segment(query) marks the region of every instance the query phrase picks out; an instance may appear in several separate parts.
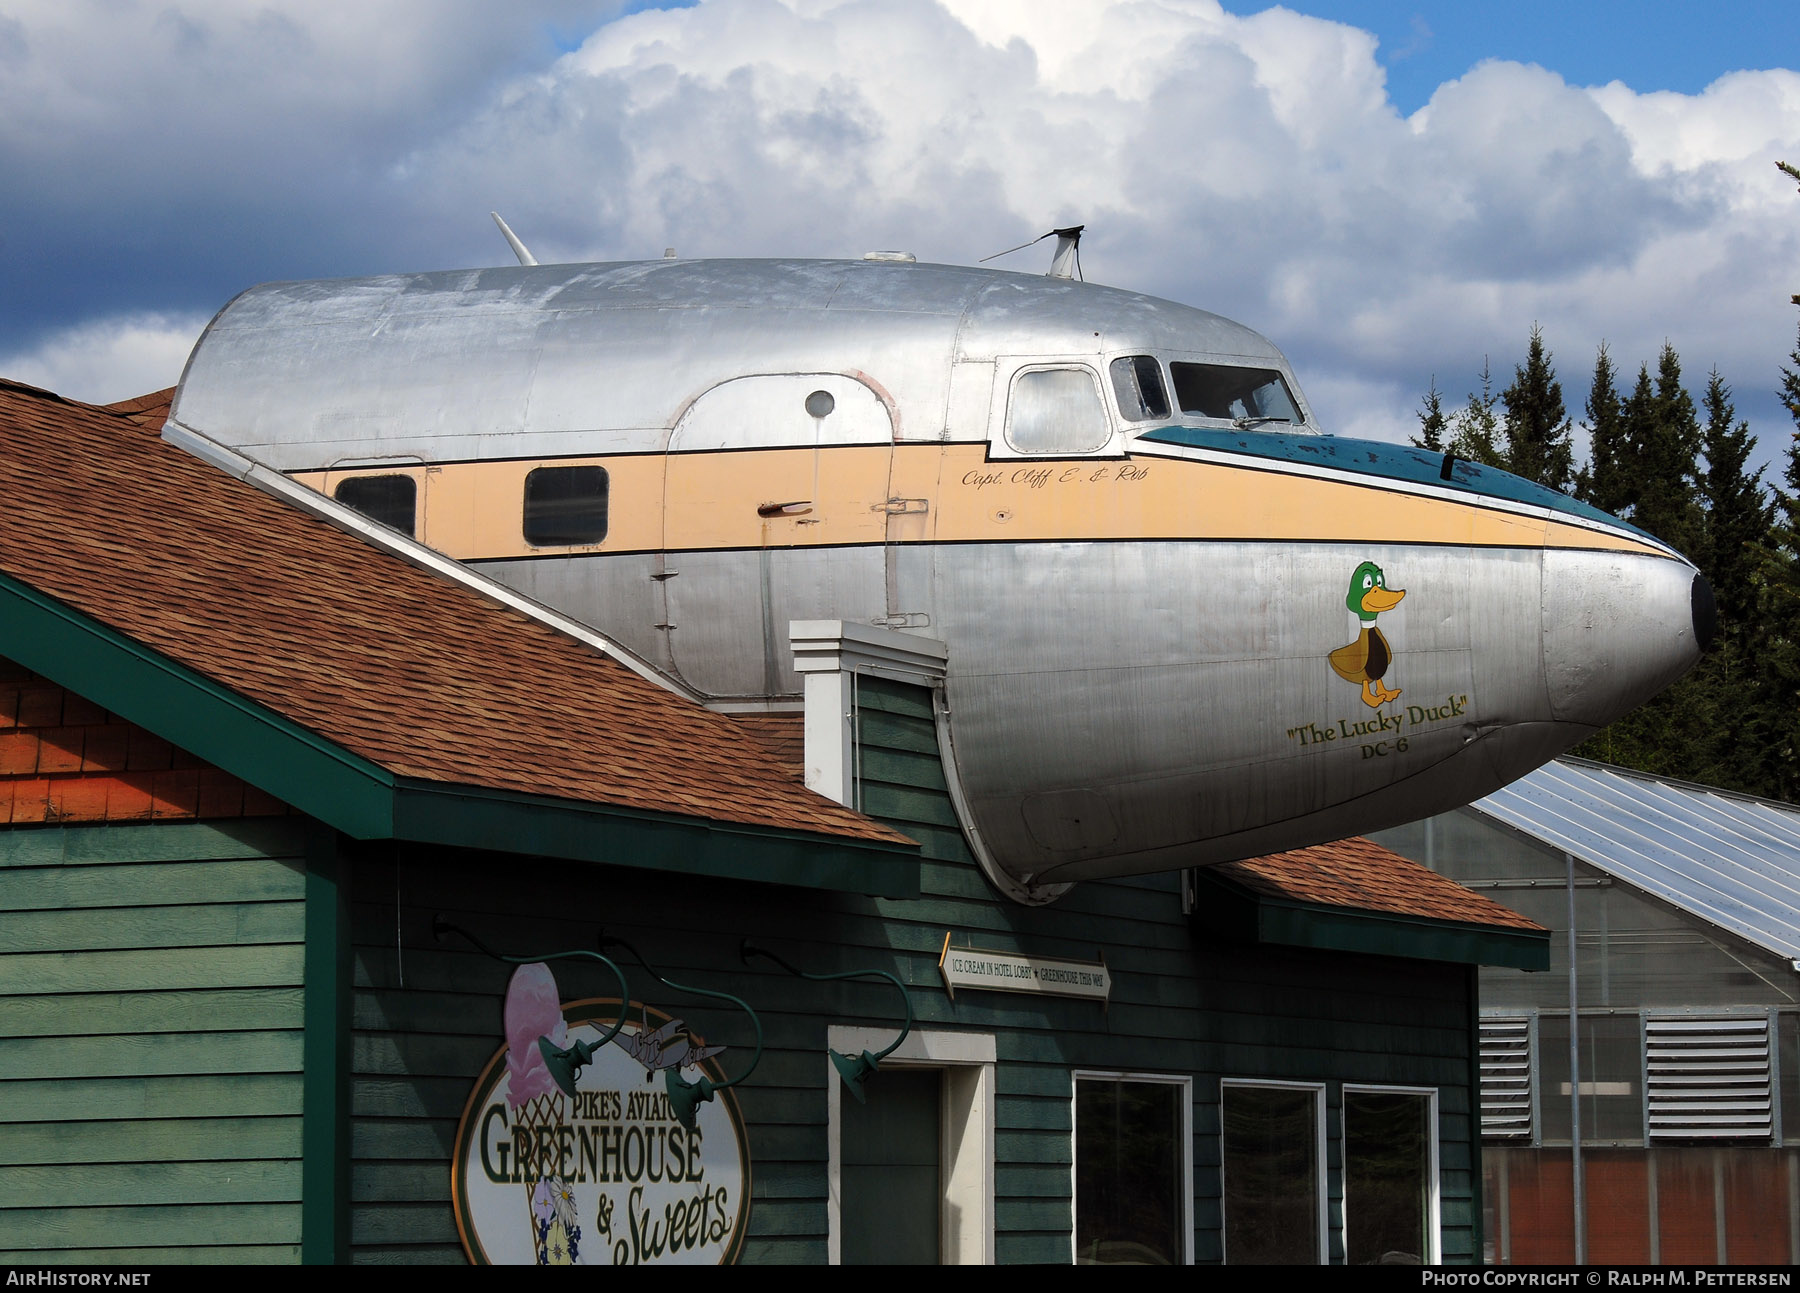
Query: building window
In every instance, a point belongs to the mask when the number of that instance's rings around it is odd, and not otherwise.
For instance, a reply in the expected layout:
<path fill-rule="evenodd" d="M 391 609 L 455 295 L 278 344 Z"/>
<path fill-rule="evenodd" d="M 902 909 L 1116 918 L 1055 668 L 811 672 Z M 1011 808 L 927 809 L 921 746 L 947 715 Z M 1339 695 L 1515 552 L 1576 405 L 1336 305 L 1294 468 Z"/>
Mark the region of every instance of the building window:
<path fill-rule="evenodd" d="M 1345 1087 L 1343 1093 L 1344 1242 L 1347 1262 L 1351 1265 L 1433 1263 L 1437 1262 L 1437 1127 L 1435 1091 Z"/>
<path fill-rule="evenodd" d="M 332 493 L 335 499 L 371 520 L 410 536 L 415 536 L 417 492 L 417 482 L 413 476 L 401 474 L 384 474 L 349 477 L 339 482 Z"/>
<path fill-rule="evenodd" d="M 1093 373 L 1085 367 L 1029 370 L 1015 378 L 1008 414 L 1007 440 L 1019 452 L 1054 454 L 1091 452 L 1103 448 L 1111 438 L 1111 430 Z"/>
<path fill-rule="evenodd" d="M 1185 1264 L 1192 1259 L 1190 1085 L 1188 1079 L 1153 1075 L 1076 1073 L 1074 1085 L 1075 1163 L 1074 1167 L 1075 1261 L 1081 1264 Z"/>
<path fill-rule="evenodd" d="M 992 1264 L 993 1254 L 995 1040 L 991 1034 L 914 1031 L 867 1081 L 863 1105 L 847 1092 L 835 1069 L 829 1068 L 828 1255 L 832 1263 L 859 1264 L 951 1263 Z M 828 1047 L 848 1055 L 880 1050 L 893 1040 L 894 1031 L 834 1025 L 828 1029 Z"/>
<path fill-rule="evenodd" d="M 524 489 L 523 529 L 525 540 L 533 546 L 575 546 L 601 543 L 608 531 L 608 472 L 600 466 L 538 467 L 527 474 Z"/>
<path fill-rule="evenodd" d="M 1319 1264 L 1325 1260 L 1324 1155 L 1323 1086 L 1316 1084 L 1252 1084 L 1227 1081 L 1221 1090 L 1224 1257 L 1229 1264 Z"/>

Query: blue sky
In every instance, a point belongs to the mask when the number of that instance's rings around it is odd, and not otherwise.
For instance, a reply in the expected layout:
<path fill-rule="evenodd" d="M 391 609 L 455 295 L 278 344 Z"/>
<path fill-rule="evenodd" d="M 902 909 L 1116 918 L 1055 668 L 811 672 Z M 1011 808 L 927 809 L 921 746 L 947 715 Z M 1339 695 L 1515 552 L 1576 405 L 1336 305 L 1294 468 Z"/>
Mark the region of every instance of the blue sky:
<path fill-rule="evenodd" d="M 1724 73 L 1737 70 L 1800 66 L 1800 6 L 1789 0 L 1716 0 L 1712 3 L 1664 0 L 1508 0 L 1435 0 L 1431 3 L 1371 3 L 1364 0 L 1301 0 L 1286 7 L 1368 30 L 1379 39 L 1379 60 L 1388 73 L 1388 90 L 1398 110 L 1408 114 L 1425 104 L 1439 84 L 1458 77 L 1485 58 L 1539 64 L 1577 85 L 1598 85 L 1619 79 L 1637 91 L 1668 90 L 1695 95 Z M 1268 6 L 1232 0 L 1225 7 L 1238 15 L 1257 12 Z"/>
<path fill-rule="evenodd" d="M 101 400 L 171 384 L 206 318 L 255 282 L 507 262 L 486 212 L 498 208 L 541 259 L 783 255 L 853 256 L 881 246 L 964 264 L 1062 223 L 1088 223 L 1082 261 L 1090 277 L 1211 309 L 1251 324 L 1287 350 L 1328 430 L 1393 439 L 1410 433 L 1419 396 L 1433 379 L 1453 404 L 1474 387 L 1485 357 L 1504 384 L 1534 322 L 1542 325 L 1577 416 L 1597 344 L 1629 371 L 1671 342 L 1696 388 L 1716 364 L 1771 455 L 1792 432 L 1773 391 L 1799 317 L 1787 298 L 1800 287 L 1800 200 L 1773 161 L 1800 158 L 1800 9 L 1761 0 L 1722 4 L 1297 4 L 1285 10 L 1201 0 L 712 0 L 665 9 L 624 0 L 392 0 L 377 8 L 358 0 L 0 0 L 0 373 Z"/>

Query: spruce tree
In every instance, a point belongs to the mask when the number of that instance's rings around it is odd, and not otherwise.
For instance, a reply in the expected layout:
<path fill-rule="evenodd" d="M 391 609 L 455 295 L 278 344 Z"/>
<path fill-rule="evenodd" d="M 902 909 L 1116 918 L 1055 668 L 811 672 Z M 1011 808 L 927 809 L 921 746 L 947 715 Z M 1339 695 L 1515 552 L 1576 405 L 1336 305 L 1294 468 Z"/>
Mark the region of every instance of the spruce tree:
<path fill-rule="evenodd" d="M 1641 366 L 1634 388 L 1619 408 L 1619 451 L 1612 456 L 1612 511 L 1685 552 L 1698 532 L 1693 499 L 1698 431 L 1696 422 L 1684 465 L 1682 460 L 1683 432 L 1679 360 L 1666 344 L 1656 383 L 1645 366 Z M 1731 728 L 1718 707 L 1718 698 L 1728 690 L 1708 656 L 1700 668 L 1575 748 L 1575 754 L 1667 776 L 1717 784 L 1731 780 L 1726 747 Z M 1605 389 L 1591 398 L 1590 417 L 1602 417 Z M 1685 403 L 1689 423 L 1693 421 L 1692 402 Z M 1609 360 L 1603 387 L 1611 387 Z"/>
<path fill-rule="evenodd" d="M 1503 432 L 1495 408 L 1499 398 L 1492 392 L 1490 364 L 1484 356 L 1480 395 L 1470 392 L 1467 404 L 1451 421 L 1452 433 L 1448 447 L 1457 457 L 1491 466 L 1505 468 L 1507 464 Z"/>
<path fill-rule="evenodd" d="M 1585 409 L 1586 419 L 1583 425 L 1590 437 L 1589 464 L 1577 475 L 1576 496 L 1609 513 L 1620 514 L 1631 500 L 1632 492 L 1627 478 L 1631 461 L 1625 441 L 1626 429 L 1623 402 L 1615 389 L 1615 374 L 1606 343 L 1599 346 Z"/>
<path fill-rule="evenodd" d="M 1775 519 L 1766 563 L 1762 607 L 1762 632 L 1758 646 L 1759 683 L 1755 709 L 1769 727 L 1763 741 L 1766 784 L 1759 792 L 1792 801 L 1800 798 L 1800 347 L 1799 343 L 1789 357 L 1793 367 L 1782 367 L 1780 397 L 1797 427 L 1787 449 L 1782 487 L 1776 487 Z"/>
<path fill-rule="evenodd" d="M 1617 456 L 1617 506 L 1609 510 L 1647 530 L 1641 505 L 1647 446 L 1655 440 L 1655 392 L 1646 364 L 1641 367 L 1631 394 L 1622 399 L 1619 406 L 1621 452 Z"/>
<path fill-rule="evenodd" d="M 1699 541 L 1699 509 L 1695 502 L 1700 434 L 1693 402 L 1681 384 L 1680 359 L 1670 344 L 1664 344 L 1654 389 L 1646 368 L 1641 368 L 1637 386 L 1625 404 L 1626 441 L 1632 464 L 1630 519 L 1640 527 L 1686 554 L 1695 551 Z"/>
<path fill-rule="evenodd" d="M 1660 474 L 1660 484 L 1667 485 L 1672 543 L 1685 552 L 1699 548 L 1703 521 L 1699 504 L 1699 458 L 1702 435 L 1693 399 L 1683 386 L 1679 356 L 1666 340 L 1659 361 L 1657 396 L 1658 454 L 1650 465 Z"/>
<path fill-rule="evenodd" d="M 1448 425 L 1448 421 L 1441 408 L 1441 393 L 1436 388 L 1434 374 L 1429 390 L 1422 400 L 1422 408 L 1418 415 L 1421 426 L 1421 434 L 1410 441 L 1414 446 L 1433 452 L 1442 452 L 1445 447 L 1445 435 Z"/>
<path fill-rule="evenodd" d="M 1761 484 L 1763 469 L 1746 470 L 1754 444 L 1747 422 L 1737 421 L 1729 390 L 1716 368 L 1711 372 L 1703 400 L 1706 420 L 1701 438 L 1706 467 L 1700 483 L 1705 512 L 1704 538 L 1695 556 L 1712 584 L 1723 634 L 1740 646 L 1756 618 L 1759 575 L 1773 517 Z"/>
<path fill-rule="evenodd" d="M 1564 492 L 1573 482 L 1573 453 L 1571 443 L 1571 424 L 1566 414 L 1560 382 L 1556 380 L 1551 358 L 1544 344 L 1541 327 L 1533 323 L 1525 364 L 1515 367 L 1515 380 L 1500 395 L 1505 407 L 1505 466 L 1514 474 Z"/>

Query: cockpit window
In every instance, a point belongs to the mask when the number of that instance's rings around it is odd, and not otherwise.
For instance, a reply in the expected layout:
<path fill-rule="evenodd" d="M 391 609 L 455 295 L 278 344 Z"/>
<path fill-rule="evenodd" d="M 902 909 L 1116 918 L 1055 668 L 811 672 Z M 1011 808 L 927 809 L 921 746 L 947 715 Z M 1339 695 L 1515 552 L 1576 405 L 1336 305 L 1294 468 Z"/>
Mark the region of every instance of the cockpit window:
<path fill-rule="evenodd" d="M 412 476 L 400 474 L 349 477 L 341 481 L 332 493 L 334 498 L 367 518 L 411 537 L 415 535 L 417 484 Z"/>
<path fill-rule="evenodd" d="M 1110 368 L 1115 395 L 1121 415 L 1128 421 L 1136 422 L 1162 419 L 1169 415 L 1169 406 L 1160 366 L 1156 358 L 1145 354 L 1114 359 Z"/>
<path fill-rule="evenodd" d="M 1015 379 L 1008 411 L 1007 438 L 1014 450 L 1030 453 L 1084 453 L 1102 448 L 1110 440 L 1111 430 L 1093 372 L 1085 368 L 1062 368 L 1025 371 Z"/>
<path fill-rule="evenodd" d="M 1172 362 L 1170 368 L 1177 401 L 1182 411 L 1216 419 L 1300 423 L 1304 420 L 1281 375 L 1275 370 L 1211 364 Z"/>

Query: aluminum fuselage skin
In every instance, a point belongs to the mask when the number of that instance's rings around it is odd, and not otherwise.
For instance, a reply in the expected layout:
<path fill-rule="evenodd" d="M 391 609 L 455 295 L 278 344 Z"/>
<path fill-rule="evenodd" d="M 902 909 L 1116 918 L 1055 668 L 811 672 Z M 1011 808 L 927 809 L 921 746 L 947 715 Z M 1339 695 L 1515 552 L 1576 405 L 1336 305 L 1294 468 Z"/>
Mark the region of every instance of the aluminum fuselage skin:
<path fill-rule="evenodd" d="M 424 274 L 256 287 L 224 308 L 195 347 L 171 422 L 328 493 L 348 476 L 406 474 L 417 481 L 421 540 L 602 631 L 725 708 L 785 703 L 800 691 L 786 643 L 789 621 L 837 618 L 885 625 L 948 643 L 943 730 L 973 831 L 1009 893 L 1046 898 L 1065 882 L 1213 863 L 1376 829 L 1464 804 L 1539 765 L 1672 682 L 1698 658 L 1690 564 L 1626 525 L 1503 475 L 1396 449 L 1314 437 L 1305 398 L 1279 350 L 1252 331 L 1204 311 L 1088 283 L 942 266 L 834 261 L 667 261 Z M 1114 359 L 1262 368 L 1282 375 L 1306 423 L 1251 429 L 1192 414 L 1128 421 L 1111 384 Z M 528 472 L 550 463 L 605 467 L 611 516 L 601 542 L 534 548 L 520 530 L 520 492 Z M 1086 373 L 1105 411 L 1105 430 L 1078 452 L 1020 450 L 1007 421 L 1027 373 Z M 1353 608 L 1354 576 L 1365 564 L 1379 570 L 1389 597 Z M 829 394 L 829 414 L 807 411 L 815 392 Z"/>

